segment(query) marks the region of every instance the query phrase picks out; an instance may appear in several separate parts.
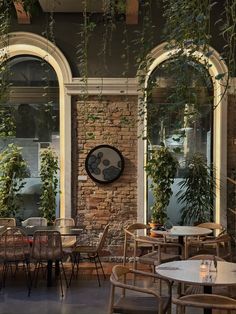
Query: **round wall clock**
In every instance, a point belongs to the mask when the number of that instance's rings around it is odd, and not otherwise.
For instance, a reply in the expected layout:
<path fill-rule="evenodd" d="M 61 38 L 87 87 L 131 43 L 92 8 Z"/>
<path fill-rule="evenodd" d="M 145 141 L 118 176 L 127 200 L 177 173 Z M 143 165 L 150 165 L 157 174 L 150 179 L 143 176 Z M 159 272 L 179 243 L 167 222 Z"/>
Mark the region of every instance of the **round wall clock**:
<path fill-rule="evenodd" d="M 88 154 L 85 161 L 85 167 L 87 172 L 91 179 L 97 182 L 102 183 L 109 183 L 119 178 L 123 171 L 124 167 L 124 159 L 120 151 L 114 147 L 109 145 L 99 145 L 92 149 Z"/>

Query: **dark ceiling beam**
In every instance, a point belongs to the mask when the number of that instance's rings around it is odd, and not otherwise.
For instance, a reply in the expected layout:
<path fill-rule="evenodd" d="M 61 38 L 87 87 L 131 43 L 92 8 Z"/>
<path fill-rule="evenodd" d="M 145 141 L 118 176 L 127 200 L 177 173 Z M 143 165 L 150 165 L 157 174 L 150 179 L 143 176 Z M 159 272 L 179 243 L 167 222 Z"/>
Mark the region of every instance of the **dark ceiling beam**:
<path fill-rule="evenodd" d="M 139 4 L 139 0 L 126 0 L 126 24 L 138 24 L 138 18 Z"/>
<path fill-rule="evenodd" d="M 17 16 L 18 24 L 30 24 L 31 20 L 30 22 L 30 15 L 25 11 L 21 0 L 13 0 Z"/>

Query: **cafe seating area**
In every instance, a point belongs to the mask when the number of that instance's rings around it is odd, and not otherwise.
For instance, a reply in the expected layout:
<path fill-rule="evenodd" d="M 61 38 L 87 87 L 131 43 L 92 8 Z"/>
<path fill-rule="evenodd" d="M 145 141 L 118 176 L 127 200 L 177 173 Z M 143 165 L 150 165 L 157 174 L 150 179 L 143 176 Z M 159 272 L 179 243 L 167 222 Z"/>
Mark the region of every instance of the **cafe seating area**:
<path fill-rule="evenodd" d="M 232 311 L 236 311 L 236 300 L 235 296 L 236 276 L 235 248 L 230 244 L 230 259 L 226 260 L 220 257 L 221 249 L 225 250 L 224 241 L 218 243 L 218 249 L 211 255 L 211 250 L 206 254 L 198 254 L 192 257 L 184 258 L 185 247 L 191 241 L 209 242 L 218 239 L 205 229 L 206 237 L 198 235 L 189 235 L 192 228 L 192 234 L 205 232 L 197 227 L 174 226 L 171 230 L 161 231 L 159 237 L 150 237 L 148 225 L 137 223 L 124 228 L 123 261 L 117 262 L 106 260 L 102 255 L 102 249 L 106 247 L 108 234 L 110 230 L 109 225 L 104 226 L 104 231 L 100 236 L 97 246 L 87 246 L 79 245 L 79 233 L 75 236 L 77 240 L 69 260 L 63 251 L 62 239 L 72 236 L 69 232 L 63 233 L 64 227 L 52 226 L 8 227 L 9 220 L 5 219 L 6 225 L 1 227 L 0 241 L 1 255 L 1 281 L 0 300 L 6 299 L 11 300 L 12 307 L 8 313 L 3 305 L 0 312 L 11 314 L 20 303 L 24 302 L 22 313 L 29 307 L 29 314 L 39 313 L 33 304 L 44 300 L 46 304 L 46 313 L 57 313 L 60 303 L 63 308 L 63 313 L 67 314 L 76 311 L 82 314 L 88 314 L 95 310 L 97 314 L 128 313 L 186 313 L 200 313 L 204 308 L 204 314 L 212 313 L 212 309 Z M 85 232 L 72 224 L 71 229 L 77 232 Z M 173 237 L 174 241 L 166 241 L 166 236 L 162 232 L 168 233 L 168 239 Z M 28 230 L 29 237 L 33 237 L 33 243 L 29 241 L 27 233 L 23 230 Z M 166 259 L 161 259 L 162 254 Z M 182 237 L 185 231 L 186 236 Z M 227 235 L 226 231 L 222 234 Z"/>

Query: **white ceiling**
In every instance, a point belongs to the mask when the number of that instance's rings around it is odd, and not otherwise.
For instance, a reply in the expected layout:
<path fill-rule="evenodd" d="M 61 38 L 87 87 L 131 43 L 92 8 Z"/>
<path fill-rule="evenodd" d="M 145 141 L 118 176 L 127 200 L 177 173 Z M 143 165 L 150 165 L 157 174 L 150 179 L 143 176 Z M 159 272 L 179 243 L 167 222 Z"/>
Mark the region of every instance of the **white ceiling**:
<path fill-rule="evenodd" d="M 84 10 L 84 1 L 82 0 L 39 0 L 40 5 L 43 11 L 46 12 L 51 12 L 49 11 L 58 12 L 65 12 L 69 13 L 76 12 L 83 12 Z M 87 11 L 96 13 L 103 12 L 103 1 L 101 0 L 87 0 Z M 111 0 L 107 0 L 108 3 Z"/>

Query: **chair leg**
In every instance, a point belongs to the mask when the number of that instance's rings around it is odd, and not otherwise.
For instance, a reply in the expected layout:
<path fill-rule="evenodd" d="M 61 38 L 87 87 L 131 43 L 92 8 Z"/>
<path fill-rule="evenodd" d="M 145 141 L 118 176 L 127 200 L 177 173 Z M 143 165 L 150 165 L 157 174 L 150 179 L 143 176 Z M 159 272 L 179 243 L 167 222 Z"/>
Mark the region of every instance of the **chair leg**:
<path fill-rule="evenodd" d="M 72 277 L 75 276 L 77 280 L 78 276 L 79 268 L 80 257 L 80 253 L 73 253 L 72 256 L 72 268 L 71 275 L 69 281 L 69 286 L 71 285 Z M 75 265 L 76 267 L 76 275 L 75 272 Z"/>
<path fill-rule="evenodd" d="M 64 293 L 63 288 L 61 275 L 61 271 L 59 271 L 59 275 L 58 273 L 60 282 L 61 294 L 62 299 L 64 297 Z M 61 261 L 61 265 L 64 271 L 64 269 Z"/>
<path fill-rule="evenodd" d="M 93 258 L 92 258 L 95 265 L 96 272 L 97 276 L 97 280 L 98 280 L 99 287 L 101 287 L 100 279 L 99 275 L 97 262 L 96 257 L 95 255 Z"/>
<path fill-rule="evenodd" d="M 63 274 L 65 279 L 67 289 L 69 286 L 69 285 L 65 271 L 64 266 L 62 261 L 60 261 Z"/>
<path fill-rule="evenodd" d="M 28 296 L 30 296 L 32 282 L 31 280 L 30 265 L 29 261 L 25 261 L 23 264 L 25 274 L 26 278 L 26 282 L 28 289 Z"/>
<path fill-rule="evenodd" d="M 102 270 L 103 276 L 105 281 L 106 277 L 104 271 L 103 266 L 100 259 L 99 255 L 97 253 L 98 262 L 99 260 L 100 267 Z"/>

